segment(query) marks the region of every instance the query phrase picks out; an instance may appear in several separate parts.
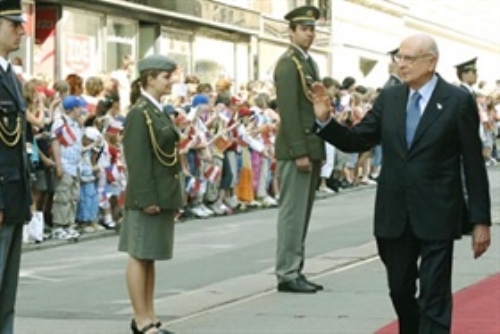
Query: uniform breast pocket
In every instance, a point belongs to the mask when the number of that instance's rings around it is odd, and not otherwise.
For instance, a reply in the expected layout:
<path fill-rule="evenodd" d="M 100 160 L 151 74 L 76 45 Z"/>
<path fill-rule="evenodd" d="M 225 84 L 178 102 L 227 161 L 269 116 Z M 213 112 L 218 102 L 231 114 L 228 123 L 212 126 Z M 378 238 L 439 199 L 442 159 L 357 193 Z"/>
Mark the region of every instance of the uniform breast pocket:
<path fill-rule="evenodd" d="M 161 147 L 173 147 L 175 142 L 178 140 L 178 135 L 177 131 L 173 126 L 169 125 L 161 125 L 156 128 L 157 138 L 158 142 Z"/>
<path fill-rule="evenodd" d="M 16 110 L 16 106 L 14 102 L 12 101 L 4 100 L 0 100 L 0 112 L 5 114 L 14 113 Z"/>

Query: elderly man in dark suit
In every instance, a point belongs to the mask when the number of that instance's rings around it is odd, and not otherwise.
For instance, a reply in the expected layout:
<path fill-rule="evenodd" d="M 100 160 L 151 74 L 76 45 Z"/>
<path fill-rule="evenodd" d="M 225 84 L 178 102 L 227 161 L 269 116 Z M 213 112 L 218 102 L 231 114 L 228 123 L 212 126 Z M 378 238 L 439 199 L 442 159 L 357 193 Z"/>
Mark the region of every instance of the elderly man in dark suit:
<path fill-rule="evenodd" d="M 21 40 L 25 32 L 23 25 L 24 21 L 21 15 L 21 5 L 19 0 L 0 1 L 0 334 L 10 334 L 14 332 L 13 325 L 15 304 L 20 264 L 23 224 L 30 219 L 30 205 L 29 176 L 27 158 L 25 147 L 25 131 L 26 123 L 25 112 L 26 106 L 23 98 L 21 85 L 18 81 L 16 76 L 8 59 L 10 53 L 19 49 Z"/>
<path fill-rule="evenodd" d="M 316 86 L 315 106 L 317 135 L 345 151 L 365 151 L 377 143 L 382 143 L 384 166 L 379 178 L 375 208 L 374 229 L 380 257 L 386 267 L 391 298 L 399 320 L 400 333 L 444 333 L 450 333 L 452 308 L 451 274 L 454 240 L 461 236 L 464 204 L 461 180 L 461 160 L 463 164 L 469 204 L 469 219 L 467 223 L 472 224 L 472 245 L 474 258 L 480 257 L 490 246 L 490 204 L 488 179 L 481 153 L 481 144 L 478 134 L 479 123 L 476 102 L 465 91 L 444 81 L 435 71 L 439 56 L 437 43 L 429 35 L 416 35 L 407 38 L 402 42 L 395 57 L 403 83 L 383 90 L 371 109 L 360 123 L 349 130 L 331 119 L 323 89 Z M 419 295 L 416 299 L 417 278 L 419 282 Z"/>
<path fill-rule="evenodd" d="M 274 74 L 277 93 L 277 102 L 281 120 L 275 144 L 275 155 L 278 162 L 278 172 L 281 190 L 280 195 L 280 205 L 278 218 L 276 272 L 278 283 L 277 289 L 281 292 L 312 293 L 322 289 L 321 285 L 308 281 L 302 274 L 305 256 L 305 242 L 316 189 L 319 179 L 321 163 L 326 157 L 323 141 L 312 132 L 310 125 L 315 119 L 310 89 L 312 84 L 321 80 L 317 66 L 308 51 L 315 38 L 315 25 L 320 13 L 318 8 L 311 6 L 302 6 L 291 11 L 284 18 L 289 21 L 289 30 L 291 45 L 278 61 Z"/>

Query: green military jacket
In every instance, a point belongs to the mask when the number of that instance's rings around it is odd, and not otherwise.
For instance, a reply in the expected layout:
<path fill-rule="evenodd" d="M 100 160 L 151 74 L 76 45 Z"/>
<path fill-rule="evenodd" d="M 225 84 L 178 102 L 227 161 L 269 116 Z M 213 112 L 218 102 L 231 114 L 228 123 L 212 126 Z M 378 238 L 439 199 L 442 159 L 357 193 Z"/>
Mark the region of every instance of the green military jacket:
<path fill-rule="evenodd" d="M 178 153 L 179 132 L 170 117 L 160 110 L 147 98 L 142 95 L 133 106 L 127 116 L 124 129 L 123 148 L 128 174 L 128 179 L 125 196 L 125 209 L 140 210 L 156 204 L 163 210 L 175 210 L 183 205 L 184 191 L 184 180 L 182 175 Z M 151 129 L 148 123 L 150 119 Z"/>
<path fill-rule="evenodd" d="M 275 155 L 277 160 L 293 160 L 297 158 L 307 156 L 311 160 L 325 160 L 325 156 L 324 141 L 316 135 L 312 131 L 315 120 L 313 105 L 308 96 L 312 82 L 321 81 L 316 64 L 312 58 L 306 59 L 303 54 L 295 46 L 290 46 L 288 50 L 281 56 L 277 63 L 274 74 L 274 78 L 277 92 L 277 104 L 279 111 L 281 121 L 275 143 Z"/>

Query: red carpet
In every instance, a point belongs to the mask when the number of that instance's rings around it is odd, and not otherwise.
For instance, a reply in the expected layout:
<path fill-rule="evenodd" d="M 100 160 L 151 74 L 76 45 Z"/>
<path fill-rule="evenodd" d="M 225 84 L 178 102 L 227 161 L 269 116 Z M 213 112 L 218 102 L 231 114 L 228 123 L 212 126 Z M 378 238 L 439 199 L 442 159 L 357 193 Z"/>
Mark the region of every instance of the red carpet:
<path fill-rule="evenodd" d="M 452 334 L 500 334 L 500 274 L 496 274 L 473 285 L 463 289 L 454 294 L 454 304 Z M 398 334 L 397 322 L 394 322 L 377 331 L 376 334 Z"/>

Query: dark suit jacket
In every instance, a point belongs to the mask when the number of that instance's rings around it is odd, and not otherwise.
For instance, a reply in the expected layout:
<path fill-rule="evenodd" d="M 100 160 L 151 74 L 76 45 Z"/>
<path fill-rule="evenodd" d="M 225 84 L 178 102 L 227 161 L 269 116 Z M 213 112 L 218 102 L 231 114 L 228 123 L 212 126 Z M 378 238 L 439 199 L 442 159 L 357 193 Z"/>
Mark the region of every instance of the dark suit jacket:
<path fill-rule="evenodd" d="M 128 174 L 128 180 L 126 191 L 125 208 L 133 210 L 140 210 L 155 205 L 165 210 L 175 210 L 183 205 L 184 183 L 178 155 L 176 163 L 172 158 L 164 159 L 169 166 L 161 163 L 154 152 L 144 110 L 151 119 L 154 133 L 157 141 L 162 151 L 169 155 L 173 153 L 178 145 L 179 133 L 169 116 L 159 110 L 149 99 L 141 96 L 131 109 L 126 118 L 123 141 L 124 151 Z"/>
<path fill-rule="evenodd" d="M 11 131 L 15 129 L 18 115 L 21 120 L 21 137 L 16 145 L 12 147 L 8 145 L 2 140 L 0 140 L 0 209 L 4 214 L 4 223 L 8 224 L 13 223 L 24 223 L 30 219 L 30 209 L 31 199 L 29 169 L 29 165 L 27 160 L 25 136 L 26 134 L 25 102 L 22 94 L 22 87 L 20 83 L 14 75 L 7 73 L 0 67 L 0 120 L 7 129 L 5 130 Z M 6 135 L 1 129 L 3 137 L 10 141 L 14 137 Z"/>
<path fill-rule="evenodd" d="M 361 122 L 352 129 L 348 129 L 333 121 L 317 133 L 321 137 L 346 152 L 365 151 L 380 142 L 383 148 L 383 164 L 378 183 L 375 211 L 375 236 L 387 238 L 397 238 L 402 234 L 408 221 L 415 235 L 419 238 L 429 240 L 447 240 L 461 237 L 464 203 L 464 198 L 461 181 L 461 159 L 463 164 L 468 196 L 470 224 L 481 223 L 490 224 L 490 207 L 489 186 L 478 131 L 479 123 L 477 106 L 469 94 L 439 78 L 434 91 L 417 128 L 412 146 L 408 150 L 405 137 L 406 108 L 409 91 L 408 85 L 397 85 L 383 90 L 372 108 Z"/>
<path fill-rule="evenodd" d="M 312 58 L 308 60 L 304 58 L 304 56 L 297 48 L 290 46 L 288 50 L 281 56 L 276 66 L 274 75 L 277 94 L 277 104 L 280 116 L 280 126 L 277 135 L 275 145 L 275 155 L 278 160 L 293 160 L 300 157 L 306 156 L 313 160 L 324 160 L 325 156 L 324 143 L 320 138 L 314 135 L 311 126 L 315 119 L 313 105 L 305 93 L 309 91 L 311 83 L 321 81 L 318 71 L 317 66 Z M 297 61 L 304 74 L 305 87 L 296 62 Z"/>

